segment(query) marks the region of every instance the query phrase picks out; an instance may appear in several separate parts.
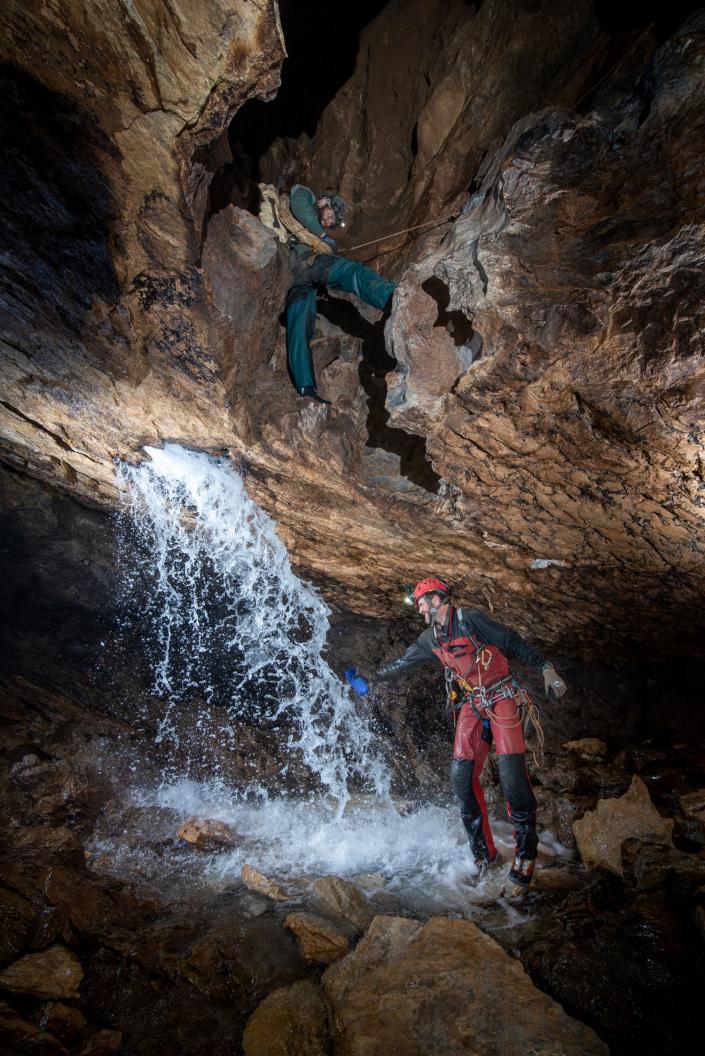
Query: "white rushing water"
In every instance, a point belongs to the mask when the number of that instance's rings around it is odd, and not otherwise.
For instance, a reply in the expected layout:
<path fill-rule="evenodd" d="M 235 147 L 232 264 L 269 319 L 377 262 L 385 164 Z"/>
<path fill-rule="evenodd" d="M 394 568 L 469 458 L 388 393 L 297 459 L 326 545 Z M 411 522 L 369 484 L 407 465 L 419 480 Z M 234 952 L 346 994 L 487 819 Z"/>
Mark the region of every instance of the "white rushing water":
<path fill-rule="evenodd" d="M 247 862 L 271 877 L 295 883 L 297 877 L 334 873 L 404 897 L 405 906 L 467 913 L 468 891 L 476 873 L 456 804 L 420 804 L 398 811 L 389 794 L 390 776 L 365 711 L 323 659 L 329 611 L 317 593 L 295 576 L 273 521 L 249 499 L 239 474 L 228 461 L 167 444 L 163 449 L 147 448 L 150 459 L 137 467 L 121 466 L 132 527 L 123 555 L 128 598 L 136 608 L 140 639 L 151 666 L 154 693 L 162 712 L 156 734 L 162 779 L 125 789 L 126 825 L 96 838 L 94 852 L 106 855 L 113 872 L 168 886 L 175 898 L 200 890 L 221 891 L 239 882 L 241 866 Z M 174 843 L 175 828 L 190 815 L 224 820 L 236 833 L 236 847 L 213 854 L 181 855 Z M 277 769 L 264 779 L 237 780 L 230 755 L 265 737 Z M 494 825 L 499 850 L 511 857 L 511 826 Z M 501 891 L 502 878 L 496 873 L 479 885 L 479 898 Z M 545 857 L 566 853 L 546 832 L 540 849 Z M 300 760 L 316 781 L 296 787 Z"/>
<path fill-rule="evenodd" d="M 316 592 L 293 574 L 285 547 L 277 535 L 274 523 L 247 495 L 241 478 L 229 461 L 168 444 L 162 449 L 146 448 L 150 460 L 135 467 L 121 466 L 120 476 L 129 489 L 130 510 L 138 541 L 128 556 L 131 587 L 147 594 L 141 618 L 144 643 L 153 667 L 153 691 L 164 707 L 156 738 L 184 748 L 189 759 L 209 765 L 209 772 L 219 776 L 219 749 L 238 750 L 244 729 L 284 730 L 285 743 L 279 746 L 281 775 L 285 776 L 292 762 L 301 760 L 340 810 L 348 799 L 351 779 L 362 789 L 386 798 L 389 788 L 388 772 L 363 711 L 322 657 L 327 635 L 329 610 Z M 188 735 L 189 744 L 183 745 L 183 712 L 195 709 L 198 713 Z"/>

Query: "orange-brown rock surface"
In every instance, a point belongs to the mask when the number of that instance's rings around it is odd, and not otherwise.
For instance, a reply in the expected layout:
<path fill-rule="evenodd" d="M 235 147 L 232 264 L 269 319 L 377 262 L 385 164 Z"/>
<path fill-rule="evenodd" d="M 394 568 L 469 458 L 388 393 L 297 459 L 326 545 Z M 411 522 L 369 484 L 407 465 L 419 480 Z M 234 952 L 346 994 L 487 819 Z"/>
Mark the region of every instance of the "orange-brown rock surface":
<path fill-rule="evenodd" d="M 323 979 L 324 992 L 330 1003 L 338 1056 L 361 1056 L 370 1052 L 395 1051 L 403 1043 L 406 1056 L 458 1056 L 470 1052 L 483 1056 L 490 1053 L 561 1052 L 564 1056 L 608 1053 L 608 1049 L 590 1029 L 570 1018 L 560 1006 L 535 988 L 521 966 L 470 921 L 433 918 L 425 924 L 399 917 L 375 917 L 368 932 L 351 955 L 326 970 Z"/>
<path fill-rule="evenodd" d="M 249 492 L 275 517 L 297 567 L 323 585 L 327 597 L 378 617 L 395 613 L 399 584 L 432 569 L 453 579 L 460 593 L 553 649 L 609 662 L 617 654 L 663 656 L 684 648 L 700 652 L 702 464 L 702 111 L 698 76 L 705 49 L 702 16 L 695 16 L 643 66 L 654 45 L 647 38 L 613 77 L 609 70 L 585 113 L 570 109 L 595 84 L 605 38 L 586 5 L 482 5 L 475 14 L 453 5 L 429 84 L 408 48 L 409 67 L 392 96 L 405 99 L 401 130 L 417 144 L 404 199 L 416 220 L 450 200 L 464 212 L 443 240 L 426 239 L 403 273 L 386 337 L 397 367 L 384 354 L 377 314 L 328 298 L 317 361 L 321 389 L 335 404 L 328 410 L 299 399 L 289 385 L 279 316 L 288 280 L 286 253 L 251 215 L 232 206 L 210 215 L 207 186 L 217 162 L 209 153 L 244 100 L 276 92 L 284 50 L 275 3 L 210 2 L 203 4 L 66 4 L 50 17 L 17 2 L 5 6 L 1 56 L 21 66 L 4 69 L 7 192 L 3 198 L 7 282 L 3 306 L 2 455 L 5 464 L 86 501 L 115 503 L 114 458 L 140 458 L 143 444 L 170 440 L 229 454 L 248 471 Z M 373 90 L 389 59 L 377 44 L 365 54 L 370 93 L 351 108 L 338 99 L 316 145 L 319 178 L 339 171 L 341 142 L 350 158 L 351 196 L 361 198 L 360 173 L 369 170 L 369 198 L 396 207 L 390 188 L 408 161 L 381 166 L 390 144 L 380 134 L 386 92 Z"/>

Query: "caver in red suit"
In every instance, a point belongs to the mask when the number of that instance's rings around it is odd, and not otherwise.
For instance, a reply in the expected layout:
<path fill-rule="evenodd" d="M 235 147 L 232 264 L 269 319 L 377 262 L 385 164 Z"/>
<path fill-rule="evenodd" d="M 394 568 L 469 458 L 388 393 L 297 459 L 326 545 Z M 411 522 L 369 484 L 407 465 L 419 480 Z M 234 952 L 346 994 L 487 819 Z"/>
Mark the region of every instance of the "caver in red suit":
<path fill-rule="evenodd" d="M 498 623 L 477 609 L 456 609 L 450 602 L 449 588 L 440 580 L 432 576 L 416 585 L 412 599 L 429 626 L 400 658 L 382 668 L 368 680 L 372 683 L 396 679 L 404 673 L 435 658 L 450 671 L 461 688 L 460 707 L 456 723 L 451 774 L 452 787 L 460 803 L 461 815 L 475 859 L 482 869 L 498 858 L 488 820 L 486 803 L 479 778 L 493 738 L 496 746 L 501 784 L 515 829 L 516 853 L 509 879 L 524 887 L 531 882 L 538 844 L 536 829 L 536 801 L 526 769 L 525 744 L 520 711 L 520 686 L 511 673 L 507 657 L 514 657 L 542 671 L 547 689 L 562 697 L 567 688 L 553 666 L 517 633 Z"/>

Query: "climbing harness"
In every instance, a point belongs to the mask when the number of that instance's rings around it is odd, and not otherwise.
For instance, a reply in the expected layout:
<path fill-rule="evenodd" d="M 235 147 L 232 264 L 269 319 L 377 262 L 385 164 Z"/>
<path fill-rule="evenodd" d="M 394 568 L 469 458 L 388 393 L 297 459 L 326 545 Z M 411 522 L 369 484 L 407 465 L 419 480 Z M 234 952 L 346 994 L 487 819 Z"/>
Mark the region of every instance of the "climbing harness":
<path fill-rule="evenodd" d="M 539 769 L 543 767 L 545 759 L 544 751 L 545 739 L 538 708 L 528 693 L 510 672 L 489 685 L 483 685 L 483 673 L 490 669 L 495 658 L 494 648 L 483 645 L 469 632 L 464 622 L 462 610 L 458 610 L 459 623 L 475 651 L 477 685 L 473 685 L 470 681 L 445 666 L 446 696 L 449 708 L 456 725 L 463 704 L 467 703 L 486 729 L 493 723 L 499 728 L 507 730 L 522 726 L 527 747 L 531 752 L 535 766 Z M 494 708 L 503 699 L 515 701 L 514 715 L 499 716 Z M 449 614 L 449 625 L 452 629 L 453 610 Z M 453 685 L 454 681 L 460 689 L 460 695 Z"/>

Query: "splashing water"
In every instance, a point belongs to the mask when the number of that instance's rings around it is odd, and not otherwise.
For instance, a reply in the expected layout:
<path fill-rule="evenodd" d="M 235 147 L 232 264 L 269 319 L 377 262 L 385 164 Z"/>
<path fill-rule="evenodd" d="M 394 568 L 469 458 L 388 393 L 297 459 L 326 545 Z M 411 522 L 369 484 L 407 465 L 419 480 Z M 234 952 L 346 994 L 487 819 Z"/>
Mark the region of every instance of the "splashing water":
<path fill-rule="evenodd" d="M 162 449 L 146 448 L 151 461 L 119 468 L 120 479 L 129 489 L 131 513 L 139 544 L 133 548 L 131 586 L 145 591 L 141 618 L 146 649 L 151 659 L 154 692 L 164 704 L 155 740 L 186 748 L 189 762 L 227 780 L 221 772 L 223 753 L 241 748 L 242 733 L 263 730 L 276 735 L 280 780 L 301 762 L 341 812 L 349 797 L 349 783 L 386 798 L 389 790 L 389 773 L 367 722 L 357 711 L 349 693 L 321 656 L 327 637 L 329 611 L 315 591 L 293 575 L 286 550 L 276 533 L 274 522 L 248 497 L 239 474 L 226 459 L 218 459 L 171 444 Z M 184 747 L 180 713 L 195 706 L 199 710 Z M 264 795 L 254 779 L 249 790 Z"/>

